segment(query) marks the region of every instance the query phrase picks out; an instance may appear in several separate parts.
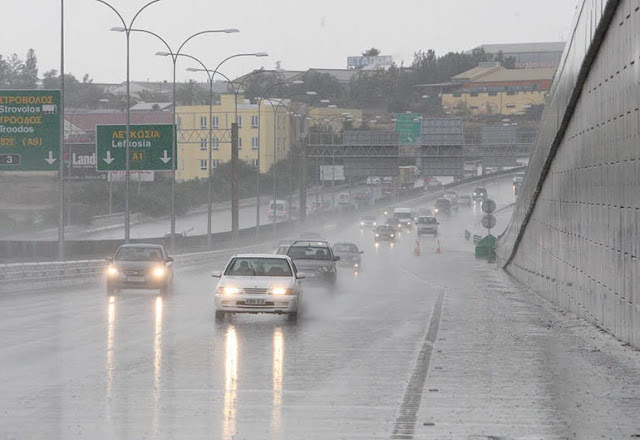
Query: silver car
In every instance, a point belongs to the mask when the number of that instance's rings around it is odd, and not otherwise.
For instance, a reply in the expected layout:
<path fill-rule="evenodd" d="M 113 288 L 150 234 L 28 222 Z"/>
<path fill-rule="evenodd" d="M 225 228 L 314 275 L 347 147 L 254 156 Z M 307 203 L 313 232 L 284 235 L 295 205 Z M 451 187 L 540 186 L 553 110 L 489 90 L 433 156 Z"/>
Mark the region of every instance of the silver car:
<path fill-rule="evenodd" d="M 303 273 L 298 272 L 296 267 L 292 260 L 287 255 L 267 254 L 240 254 L 232 257 L 223 272 L 213 271 L 210 276 L 220 279 L 215 289 L 215 317 L 218 322 L 222 321 L 226 314 L 249 313 L 260 313 L 287 314 L 290 321 L 296 321 L 302 295 L 302 281 L 305 277 Z"/>

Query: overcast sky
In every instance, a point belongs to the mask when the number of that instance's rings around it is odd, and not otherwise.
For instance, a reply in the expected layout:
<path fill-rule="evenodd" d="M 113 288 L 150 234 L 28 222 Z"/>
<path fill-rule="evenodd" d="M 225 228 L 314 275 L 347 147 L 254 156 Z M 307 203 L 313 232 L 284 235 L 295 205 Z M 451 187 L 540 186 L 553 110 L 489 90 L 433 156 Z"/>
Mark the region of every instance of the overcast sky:
<path fill-rule="evenodd" d="M 225 57 L 240 52 L 269 52 L 270 58 L 241 58 L 229 61 L 221 70 L 229 76 L 235 76 L 262 66 L 271 70 L 279 60 L 284 69 L 303 70 L 311 67 L 346 68 L 346 58 L 373 46 L 400 62 L 411 63 L 413 53 L 418 50 L 435 49 L 438 54 L 467 50 L 484 43 L 541 42 L 567 40 L 578 0 L 343 0 L 263 0 L 225 1 L 199 0 L 162 0 L 144 11 L 134 26 L 157 32 L 175 48 L 189 35 L 204 29 L 239 28 L 241 33 L 202 35 L 189 42 L 182 52 L 197 56 L 212 69 Z M 80 77 L 87 72 L 96 82 L 122 82 L 125 78 L 125 36 L 108 30 L 121 24 L 116 15 L 95 0 L 65 0 L 66 46 L 65 71 Z M 59 69 L 60 0 L 3 0 L 2 30 L 0 34 L 0 55 L 17 53 L 23 58 L 28 48 L 34 48 L 39 61 L 40 74 L 49 69 Z M 171 80 L 171 61 L 153 55 L 164 48 L 151 36 L 133 34 L 131 44 L 131 78 L 137 80 Z M 147 0 L 111 0 L 111 4 L 129 20 Z M 183 60 L 177 67 L 178 80 L 203 79 L 199 74 L 184 71 L 193 64 Z"/>

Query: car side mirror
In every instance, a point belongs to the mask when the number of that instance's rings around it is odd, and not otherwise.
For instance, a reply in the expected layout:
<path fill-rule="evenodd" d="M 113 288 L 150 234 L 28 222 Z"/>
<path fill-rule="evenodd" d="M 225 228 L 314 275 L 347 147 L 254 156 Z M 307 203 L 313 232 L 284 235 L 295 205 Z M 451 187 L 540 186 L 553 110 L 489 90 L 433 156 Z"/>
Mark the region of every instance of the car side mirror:
<path fill-rule="evenodd" d="M 334 256 L 333 261 L 340 261 L 340 256 Z"/>
<path fill-rule="evenodd" d="M 172 262 L 175 260 L 173 259 L 175 258 L 168 256 L 165 261 L 168 262 Z"/>
<path fill-rule="evenodd" d="M 303 272 L 298 272 L 296 275 L 297 279 L 298 279 L 302 280 L 306 278 L 306 274 Z"/>
<path fill-rule="evenodd" d="M 221 278 L 222 274 L 221 271 L 212 271 L 210 275 L 211 275 L 211 277 L 217 278 Z"/>

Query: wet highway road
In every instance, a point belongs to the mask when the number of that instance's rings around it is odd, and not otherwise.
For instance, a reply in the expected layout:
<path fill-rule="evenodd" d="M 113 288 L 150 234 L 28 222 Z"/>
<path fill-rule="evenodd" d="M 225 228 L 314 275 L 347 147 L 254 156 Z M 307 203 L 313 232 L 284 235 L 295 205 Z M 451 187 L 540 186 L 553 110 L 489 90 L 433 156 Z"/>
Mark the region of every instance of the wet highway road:
<path fill-rule="evenodd" d="M 0 383 L 4 384 L 0 401 L 0 438 L 98 438 L 283 439 L 470 438 L 483 430 L 464 430 L 465 421 L 459 420 L 460 436 L 455 435 L 455 408 L 429 398 L 432 362 L 438 369 L 435 378 L 453 388 L 456 378 L 439 377 L 447 356 L 456 358 L 456 349 L 443 353 L 440 347 L 464 330 L 463 322 L 451 321 L 463 298 L 497 271 L 493 266 L 473 260 L 472 245 L 463 238 L 463 230 L 482 216 L 477 205 L 441 219 L 440 254 L 436 254 L 437 238 L 420 237 L 422 256 L 414 257 L 415 232 L 403 233 L 397 243 L 374 246 L 371 230 L 360 231 L 356 223 L 344 227 L 333 225 L 325 233 L 331 241 L 347 240 L 357 243 L 365 252 L 362 273 L 341 270 L 336 291 L 306 287 L 302 313 L 296 325 L 279 316 L 255 315 L 231 317 L 221 324 L 214 324 L 212 291 L 214 283 L 206 270 L 178 272 L 174 292 L 163 298 L 150 292 L 127 292 L 108 298 L 103 287 L 2 295 L 0 299 Z M 549 414 L 517 420 L 508 434 L 525 435 L 535 422 L 548 435 L 535 438 L 562 438 L 568 431 L 564 417 L 555 414 L 548 388 L 554 372 L 542 377 L 534 396 L 507 395 L 510 405 L 541 405 Z M 501 207 L 513 200 L 509 180 L 486 187 Z M 436 415 L 452 424 L 435 436 L 422 422 Z M 479 406 L 505 415 L 511 408 L 486 403 L 487 395 Z M 459 382 L 464 382 L 465 373 L 454 370 Z M 442 312 L 442 330 L 434 336 Z M 480 399 L 477 392 L 465 399 Z M 220 269 L 226 261 L 222 260 L 213 269 Z M 409 436 L 402 434 L 412 424 Z"/>

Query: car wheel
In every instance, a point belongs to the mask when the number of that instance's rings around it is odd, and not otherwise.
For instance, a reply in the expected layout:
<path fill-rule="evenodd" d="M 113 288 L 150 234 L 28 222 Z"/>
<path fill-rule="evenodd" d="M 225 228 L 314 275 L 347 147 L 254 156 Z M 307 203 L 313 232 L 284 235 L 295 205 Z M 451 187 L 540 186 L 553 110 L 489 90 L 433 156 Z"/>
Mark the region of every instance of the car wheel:
<path fill-rule="evenodd" d="M 215 321 L 219 323 L 223 322 L 225 318 L 226 313 L 223 311 L 216 311 L 215 314 Z"/>

